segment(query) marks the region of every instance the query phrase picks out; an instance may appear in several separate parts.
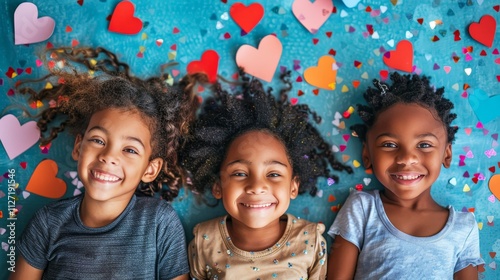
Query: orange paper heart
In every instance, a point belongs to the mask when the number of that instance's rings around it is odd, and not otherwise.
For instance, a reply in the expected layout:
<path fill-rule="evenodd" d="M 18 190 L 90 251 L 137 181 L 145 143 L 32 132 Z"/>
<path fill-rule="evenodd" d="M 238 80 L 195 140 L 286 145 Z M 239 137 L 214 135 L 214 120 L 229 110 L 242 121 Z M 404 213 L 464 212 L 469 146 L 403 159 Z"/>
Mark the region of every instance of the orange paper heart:
<path fill-rule="evenodd" d="M 496 22 L 495 18 L 489 15 L 485 15 L 480 19 L 479 23 L 474 22 L 470 24 L 469 29 L 468 29 L 471 37 L 480 43 L 488 47 L 492 47 L 496 30 Z"/>
<path fill-rule="evenodd" d="M 407 40 L 402 40 L 396 45 L 396 50 L 387 52 L 384 54 L 383 59 L 384 63 L 388 66 L 395 69 L 411 73 L 413 69 L 413 47 L 411 42 Z"/>
<path fill-rule="evenodd" d="M 322 56 L 318 61 L 318 66 L 314 66 L 307 68 L 304 72 L 304 77 L 307 82 L 312 85 L 321 88 L 328 90 L 334 90 L 336 85 L 336 80 L 337 70 L 334 70 L 334 67 L 336 67 L 335 62 L 336 62 L 334 58 L 330 56 Z"/>
<path fill-rule="evenodd" d="M 496 174 L 490 178 L 488 185 L 489 185 L 489 188 L 493 195 L 499 200 L 500 200 L 500 174 Z"/>
<path fill-rule="evenodd" d="M 25 191 L 44 197 L 56 199 L 61 197 L 65 194 L 66 190 L 66 184 L 63 180 L 56 177 L 58 170 L 57 164 L 52 160 L 48 159 L 46 160 L 42 160 L 35 169 L 26 187 Z"/>

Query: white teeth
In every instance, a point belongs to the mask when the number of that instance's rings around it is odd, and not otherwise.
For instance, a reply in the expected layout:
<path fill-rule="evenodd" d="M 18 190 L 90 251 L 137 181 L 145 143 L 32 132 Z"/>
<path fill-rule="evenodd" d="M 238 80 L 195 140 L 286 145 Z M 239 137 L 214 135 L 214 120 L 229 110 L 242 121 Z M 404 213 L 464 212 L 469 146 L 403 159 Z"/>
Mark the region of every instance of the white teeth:
<path fill-rule="evenodd" d="M 263 208 L 268 207 L 272 205 L 272 203 L 262 204 L 247 204 L 243 203 L 243 204 L 245 207 L 254 208 Z"/>
<path fill-rule="evenodd" d="M 397 179 L 402 180 L 414 180 L 420 177 L 419 175 L 410 176 L 406 175 L 395 175 Z"/>
<path fill-rule="evenodd" d="M 93 171 L 92 174 L 93 172 L 94 177 L 100 180 L 110 182 L 115 182 L 121 179 L 118 177 L 106 174 L 104 174 L 97 172 Z"/>

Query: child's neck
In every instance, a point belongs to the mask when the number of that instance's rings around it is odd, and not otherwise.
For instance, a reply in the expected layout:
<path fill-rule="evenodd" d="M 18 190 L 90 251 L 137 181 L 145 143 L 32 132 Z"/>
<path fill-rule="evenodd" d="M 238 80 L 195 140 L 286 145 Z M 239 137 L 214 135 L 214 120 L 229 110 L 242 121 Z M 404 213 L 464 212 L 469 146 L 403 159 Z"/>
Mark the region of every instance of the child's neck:
<path fill-rule="evenodd" d="M 79 211 L 81 220 L 84 225 L 88 227 L 95 228 L 102 227 L 107 225 L 113 222 L 125 209 L 130 201 L 131 198 L 127 200 L 113 201 L 104 201 L 106 202 L 92 200 L 84 195 Z"/>
<path fill-rule="evenodd" d="M 233 244 L 239 249 L 250 252 L 255 252 L 264 250 L 272 247 L 278 242 L 285 232 L 287 224 L 287 220 L 277 219 L 263 228 L 251 228 L 234 219 L 228 217 L 226 225 Z"/>

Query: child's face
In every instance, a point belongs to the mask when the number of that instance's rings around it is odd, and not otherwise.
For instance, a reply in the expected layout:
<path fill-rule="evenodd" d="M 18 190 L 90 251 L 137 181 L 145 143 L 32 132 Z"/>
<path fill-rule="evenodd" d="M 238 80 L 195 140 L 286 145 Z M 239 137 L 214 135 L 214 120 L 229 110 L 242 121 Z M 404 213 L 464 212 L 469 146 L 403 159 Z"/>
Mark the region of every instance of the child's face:
<path fill-rule="evenodd" d="M 72 154 L 73 158 L 78 161 L 78 175 L 85 188 L 85 198 L 103 202 L 108 201 L 124 201 L 128 202 L 134 193 L 140 181 L 149 182 L 155 179 L 161 168 L 162 162 L 160 158 L 149 161 L 152 152 L 151 141 L 151 135 L 148 127 L 138 112 L 115 109 L 106 109 L 93 114 L 83 136 L 77 136 Z"/>
<path fill-rule="evenodd" d="M 416 198 L 425 191 L 429 189 L 439 176 L 441 165 L 449 168 L 452 156 L 451 145 L 447 139 L 447 133 L 442 122 L 436 119 L 429 110 L 416 104 L 406 104 L 398 103 L 380 114 L 375 123 L 368 131 L 362 154 L 364 163 L 366 168 L 372 167 L 375 175 L 388 191 L 398 198 L 404 200 L 408 200 Z"/>
<path fill-rule="evenodd" d="M 251 228 L 263 228 L 274 222 L 279 221 L 279 217 L 285 213 L 290 203 L 290 199 L 294 199 L 298 193 L 298 182 L 292 176 L 292 168 L 287 156 L 285 148 L 281 142 L 269 133 L 258 131 L 250 131 L 236 138 L 229 147 L 226 157 L 221 166 L 220 175 L 220 182 L 214 186 L 213 193 L 216 198 L 222 198 L 224 207 L 233 220 L 233 224 L 240 223 Z"/>

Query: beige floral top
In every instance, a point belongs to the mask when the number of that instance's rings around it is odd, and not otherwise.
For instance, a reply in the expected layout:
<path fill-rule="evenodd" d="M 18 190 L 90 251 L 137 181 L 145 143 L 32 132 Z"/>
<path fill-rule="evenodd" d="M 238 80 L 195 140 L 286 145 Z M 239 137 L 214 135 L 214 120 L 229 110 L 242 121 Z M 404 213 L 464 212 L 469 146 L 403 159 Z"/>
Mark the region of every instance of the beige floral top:
<path fill-rule="evenodd" d="M 198 224 L 194 229 L 194 238 L 189 245 L 189 259 L 192 279 L 235 279 L 239 280 L 250 279 L 326 279 L 327 257 L 326 242 L 322 234 L 325 229 L 325 225 L 313 223 L 297 218 L 290 214 L 285 214 L 280 218 L 287 221 L 285 233 L 277 243 L 272 247 L 262 251 L 254 252 L 243 251 L 234 246 L 228 233 L 226 225 L 227 215 Z"/>

